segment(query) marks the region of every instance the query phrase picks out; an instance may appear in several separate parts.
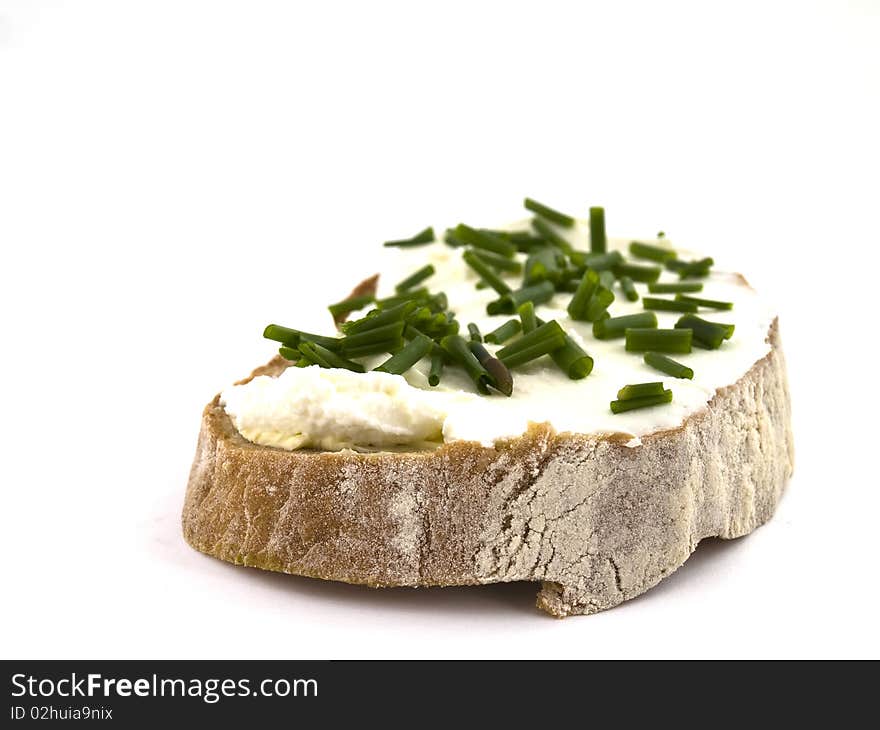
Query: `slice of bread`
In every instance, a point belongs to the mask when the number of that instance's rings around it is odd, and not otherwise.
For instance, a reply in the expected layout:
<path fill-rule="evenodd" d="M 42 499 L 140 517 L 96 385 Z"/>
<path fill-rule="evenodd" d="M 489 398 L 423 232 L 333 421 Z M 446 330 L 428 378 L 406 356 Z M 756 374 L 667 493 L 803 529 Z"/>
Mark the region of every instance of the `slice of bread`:
<path fill-rule="evenodd" d="M 681 566 L 704 537 L 736 538 L 752 531 L 772 516 L 794 464 L 786 372 L 776 321 L 767 332 L 771 350 L 735 384 L 718 391 L 704 410 L 689 416 L 679 428 L 647 436 L 635 448 L 615 439 L 556 432 L 547 424 L 533 424 L 525 435 L 487 448 L 473 442 L 452 442 L 431 451 L 378 453 L 289 451 L 255 445 L 240 436 L 217 397 L 205 408 L 183 512 L 183 535 L 196 550 L 233 563 L 286 573 L 374 586 L 446 586 L 518 581 L 540 581 L 537 606 L 555 616 L 595 613 L 639 595 Z M 278 356 L 249 376 L 278 375 L 288 364 Z"/>

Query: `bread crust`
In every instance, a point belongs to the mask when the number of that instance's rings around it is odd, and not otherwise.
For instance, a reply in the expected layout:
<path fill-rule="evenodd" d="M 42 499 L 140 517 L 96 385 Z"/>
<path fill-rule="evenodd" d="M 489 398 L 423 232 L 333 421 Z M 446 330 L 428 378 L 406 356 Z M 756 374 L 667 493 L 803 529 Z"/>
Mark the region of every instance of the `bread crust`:
<path fill-rule="evenodd" d="M 794 466 L 786 370 L 776 320 L 767 332 L 771 350 L 735 384 L 718 391 L 703 411 L 692 414 L 679 428 L 643 437 L 641 446 L 627 447 L 618 439 L 556 432 L 547 424 L 533 424 L 525 435 L 488 447 L 472 442 L 454 442 L 430 451 L 377 453 L 288 451 L 256 445 L 242 438 L 216 397 L 205 409 L 183 510 L 183 535 L 199 551 L 233 563 L 292 574 L 373 586 L 450 586 L 515 581 L 542 582 L 536 605 L 554 616 L 595 613 L 641 594 L 682 565 L 704 537 L 739 538 L 771 518 Z M 288 365 L 277 357 L 250 375 L 277 375 Z"/>

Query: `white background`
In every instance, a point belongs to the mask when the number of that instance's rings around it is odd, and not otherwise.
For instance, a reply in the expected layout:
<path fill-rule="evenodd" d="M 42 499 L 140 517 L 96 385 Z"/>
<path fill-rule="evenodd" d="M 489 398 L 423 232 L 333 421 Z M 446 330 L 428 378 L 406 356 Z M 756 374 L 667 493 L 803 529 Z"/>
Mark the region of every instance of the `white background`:
<path fill-rule="evenodd" d="M 762 657 L 877 656 L 877 411 L 878 273 L 880 238 L 880 3 L 876 1 L 689 3 L 444 2 L 440 3 L 0 2 L 0 268 L 3 599 L 0 603 L 0 653 L 4 657 Z M 518 218 L 524 194 L 576 212 L 604 203 L 611 234 L 648 235 L 663 227 L 676 241 L 739 267 L 779 305 L 795 410 L 796 474 L 774 520 L 745 540 L 706 543 L 679 572 L 639 599 L 597 616 L 556 621 L 534 611 L 534 586 L 376 591 L 237 568 L 195 553 L 180 538 L 179 515 L 203 405 L 218 390 L 273 354 L 259 332 L 268 320 L 310 322 L 369 267 L 379 241 L 462 219 L 488 225 Z"/>

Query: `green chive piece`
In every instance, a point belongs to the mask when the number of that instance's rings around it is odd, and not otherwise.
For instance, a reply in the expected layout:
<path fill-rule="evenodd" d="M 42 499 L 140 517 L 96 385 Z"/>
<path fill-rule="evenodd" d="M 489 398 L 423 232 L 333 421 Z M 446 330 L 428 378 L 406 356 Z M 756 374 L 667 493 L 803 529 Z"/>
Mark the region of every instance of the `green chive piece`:
<path fill-rule="evenodd" d="M 466 246 L 467 244 L 456 236 L 454 229 L 447 228 L 444 233 L 444 242 L 451 247 L 457 248 Z"/>
<path fill-rule="evenodd" d="M 506 322 L 494 330 L 488 333 L 484 338 L 485 342 L 492 344 L 502 344 L 511 339 L 522 331 L 522 326 L 520 320 L 516 319 L 511 319 Z M 532 306 L 532 312 L 534 312 L 533 305 Z"/>
<path fill-rule="evenodd" d="M 629 253 L 634 257 L 653 261 L 661 264 L 668 260 L 676 258 L 676 254 L 671 248 L 663 247 L 634 241 L 629 244 Z"/>
<path fill-rule="evenodd" d="M 498 271 L 506 272 L 514 274 L 519 274 L 522 270 L 522 264 L 519 260 L 512 259 L 484 250 L 474 251 L 476 256 L 489 266 Z"/>
<path fill-rule="evenodd" d="M 461 223 L 454 230 L 454 234 L 455 238 L 467 244 L 479 249 L 484 249 L 509 258 L 513 257 L 517 250 L 516 246 L 511 242 L 484 230 L 478 230 Z"/>
<path fill-rule="evenodd" d="M 607 240 L 604 208 L 600 207 L 590 207 L 589 212 L 590 238 L 590 245 L 592 253 L 604 253 L 607 249 Z"/>
<path fill-rule="evenodd" d="M 513 379 L 510 372 L 503 362 L 491 355 L 481 343 L 471 341 L 469 344 L 471 351 L 492 379 L 491 383 L 492 387 L 508 397 L 512 395 L 513 389 Z"/>
<path fill-rule="evenodd" d="M 608 316 L 607 310 L 610 305 L 615 299 L 615 295 L 611 290 L 600 285 L 587 305 L 583 318 L 587 321 L 594 322 Z"/>
<path fill-rule="evenodd" d="M 587 269 L 582 278 L 567 309 L 570 317 L 575 320 L 584 321 L 594 321 L 602 317 L 607 308 L 614 300 L 614 295 L 612 291 L 601 284 L 599 274 L 591 269 Z"/>
<path fill-rule="evenodd" d="M 733 309 L 733 303 L 729 302 L 692 297 L 680 294 L 675 297 L 678 301 L 694 303 L 698 307 L 708 308 L 718 310 L 729 310 Z"/>
<path fill-rule="evenodd" d="M 349 358 L 357 358 L 386 353 L 396 353 L 406 345 L 406 340 L 402 337 L 398 337 L 373 342 L 347 348 L 343 353 Z"/>
<path fill-rule="evenodd" d="M 588 303 L 597 289 L 600 285 L 598 273 L 594 270 L 588 268 L 585 272 L 567 308 L 569 315 L 572 319 L 579 320 L 585 319 L 585 314 Z"/>
<path fill-rule="evenodd" d="M 422 245 L 433 242 L 435 238 L 434 228 L 428 227 L 409 239 L 386 241 L 382 246 L 389 247 L 412 247 Z"/>
<path fill-rule="evenodd" d="M 385 339 L 392 339 L 402 336 L 405 323 L 401 320 L 353 334 L 349 334 L 342 338 L 340 342 L 343 351 L 352 347 L 357 347 L 367 343 L 373 342 Z"/>
<path fill-rule="evenodd" d="M 374 310 L 370 312 L 364 317 L 341 324 L 342 331 L 346 334 L 352 334 L 406 319 L 415 312 L 420 310 L 417 303 L 413 301 L 406 301 L 394 307 Z"/>
<path fill-rule="evenodd" d="M 656 314 L 652 312 L 642 312 L 640 313 L 601 319 L 594 322 L 592 327 L 593 335 L 598 339 L 605 340 L 625 337 L 626 328 L 657 328 L 658 324 Z"/>
<path fill-rule="evenodd" d="M 639 300 L 639 295 L 632 279 L 628 276 L 624 276 L 619 279 L 621 288 L 627 300 L 632 302 Z"/>
<path fill-rule="evenodd" d="M 524 201 L 524 207 L 542 217 L 564 228 L 570 228 L 574 226 L 575 222 L 574 218 L 546 206 L 532 199 L 526 197 Z"/>
<path fill-rule="evenodd" d="M 527 301 L 518 307 L 517 312 L 520 318 L 522 325 L 522 332 L 526 334 L 533 331 L 538 327 L 533 301 Z"/>
<path fill-rule="evenodd" d="M 477 273 L 479 277 L 495 290 L 499 294 L 503 296 L 507 294 L 511 291 L 510 287 L 505 283 L 495 271 L 472 251 L 465 251 L 463 255 L 464 261 Z"/>
<path fill-rule="evenodd" d="M 279 349 L 279 354 L 284 358 L 288 360 L 299 362 L 302 358 L 301 352 L 297 349 L 282 345 Z"/>
<path fill-rule="evenodd" d="M 555 292 L 553 284 L 547 280 L 537 284 L 509 292 L 499 299 L 488 303 L 487 310 L 488 315 L 505 314 L 513 314 L 521 304 L 527 301 L 531 301 L 535 304 L 545 303 L 550 300 Z"/>
<path fill-rule="evenodd" d="M 676 312 L 697 312 L 697 305 L 690 302 L 652 297 L 642 297 L 643 308 L 650 310 Z"/>
<path fill-rule="evenodd" d="M 371 295 L 361 295 L 363 296 L 352 297 L 328 306 L 331 315 L 335 318 L 361 309 L 375 301 L 375 297 Z"/>
<path fill-rule="evenodd" d="M 562 255 L 558 249 L 550 246 L 544 246 L 532 250 L 529 254 L 525 264 L 524 285 L 528 285 L 547 280 L 554 282 L 559 281 L 564 260 L 559 260 Z"/>
<path fill-rule="evenodd" d="M 364 366 L 360 364 L 344 358 L 314 342 L 301 342 L 298 348 L 299 352 L 307 359 L 323 368 L 339 368 L 361 373 L 365 372 Z"/>
<path fill-rule="evenodd" d="M 669 270 L 677 272 L 681 278 L 694 277 L 701 278 L 707 276 L 710 272 L 711 267 L 714 265 L 714 261 L 710 256 L 702 259 L 694 261 L 685 261 L 677 259 L 672 259 L 665 262 L 665 267 Z"/>
<path fill-rule="evenodd" d="M 566 331 L 564 341 L 564 345 L 560 348 L 550 352 L 550 356 L 559 369 L 567 375 L 571 380 L 579 380 L 590 374 L 594 365 L 594 359 L 581 348 L 575 340 Z"/>
<path fill-rule="evenodd" d="M 599 273 L 599 277 L 600 283 L 608 289 L 612 289 L 616 281 L 615 274 L 610 270 L 605 270 L 600 272 Z"/>
<path fill-rule="evenodd" d="M 500 349 L 495 355 L 509 368 L 514 368 L 560 348 L 565 345 L 565 332 L 554 319 L 539 326 L 534 330 L 524 335 L 512 343 Z"/>
<path fill-rule="evenodd" d="M 271 324 L 264 329 L 263 336 L 264 338 L 279 342 L 290 347 L 297 347 L 301 341 L 315 342 L 328 349 L 336 351 L 340 348 L 341 339 L 316 334 L 288 328 L 279 325 Z"/>
<path fill-rule="evenodd" d="M 678 282 L 656 282 L 648 284 L 648 289 L 650 293 L 663 294 L 693 292 L 700 292 L 703 288 L 703 283 L 696 281 L 680 281 Z"/>
<path fill-rule="evenodd" d="M 417 289 L 413 289 L 385 298 L 376 300 L 375 304 L 378 309 L 386 309 L 394 307 L 406 302 L 413 301 L 421 301 L 425 300 L 430 296 L 427 288 L 423 287 Z"/>
<path fill-rule="evenodd" d="M 433 348 L 433 341 L 429 338 L 421 334 L 417 334 L 406 346 L 375 369 L 377 371 L 401 375 L 407 371 L 430 352 Z"/>
<path fill-rule="evenodd" d="M 627 276 L 634 281 L 646 283 L 652 283 L 657 281 L 662 271 L 660 267 L 646 266 L 636 264 L 620 263 L 614 267 L 614 272 L 618 277 Z"/>
<path fill-rule="evenodd" d="M 467 328 L 469 333 L 470 341 L 473 342 L 481 343 L 483 340 L 482 336 L 478 327 L 475 323 L 468 323 Z"/>
<path fill-rule="evenodd" d="M 694 343 L 707 349 L 718 349 L 724 340 L 730 339 L 734 332 L 735 326 L 731 324 L 726 324 L 711 322 L 694 315 L 684 315 L 675 323 L 675 328 L 681 331 L 692 330 Z"/>
<path fill-rule="evenodd" d="M 435 349 L 431 358 L 431 364 L 428 378 L 428 382 L 431 387 L 436 387 L 440 382 L 446 359 L 444 353 L 440 350 Z"/>
<path fill-rule="evenodd" d="M 533 218 L 531 223 L 535 231 L 548 243 L 559 248 L 565 252 L 572 251 L 572 245 L 548 223 L 540 218 Z"/>
<path fill-rule="evenodd" d="M 617 414 L 628 411 L 665 404 L 672 402 L 672 390 L 665 390 L 662 394 L 624 400 L 617 400 L 609 402 L 612 413 Z"/>
<path fill-rule="evenodd" d="M 692 335 L 686 334 L 691 330 L 685 329 L 626 328 L 625 333 L 627 351 L 652 351 L 674 353 L 691 353 Z"/>
<path fill-rule="evenodd" d="M 478 391 L 482 394 L 489 394 L 488 387 L 491 383 L 491 376 L 479 362 L 466 341 L 460 335 L 453 335 L 442 338 L 441 345 L 454 361 L 461 365 L 472 379 Z"/>
<path fill-rule="evenodd" d="M 650 382 L 626 385 L 618 391 L 617 400 L 626 400 L 648 396 L 664 394 L 664 386 L 662 382 Z"/>
<path fill-rule="evenodd" d="M 644 362 L 648 365 L 666 374 L 676 378 L 685 379 L 693 379 L 694 373 L 692 369 L 660 353 L 650 351 L 645 353 L 644 358 Z"/>
<path fill-rule="evenodd" d="M 411 289 L 435 273 L 435 267 L 431 264 L 427 264 L 406 278 L 396 285 L 395 291 L 399 293 L 405 292 Z"/>
<path fill-rule="evenodd" d="M 611 269 L 624 262 L 623 256 L 617 249 L 606 253 L 591 253 L 579 251 L 572 251 L 569 256 L 575 266 L 582 268 L 588 267 L 596 271 L 601 271 Z"/>

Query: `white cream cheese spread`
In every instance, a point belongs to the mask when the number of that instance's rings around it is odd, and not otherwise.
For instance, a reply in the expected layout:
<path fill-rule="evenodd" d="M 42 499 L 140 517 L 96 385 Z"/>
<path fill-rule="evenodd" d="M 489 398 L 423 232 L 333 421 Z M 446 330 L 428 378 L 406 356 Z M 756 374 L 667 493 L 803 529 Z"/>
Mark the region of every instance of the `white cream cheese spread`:
<path fill-rule="evenodd" d="M 316 367 L 289 368 L 277 378 L 262 376 L 223 391 L 221 401 L 240 433 L 254 443 L 288 449 L 392 448 L 464 440 L 490 445 L 498 439 L 521 436 L 531 423 L 549 422 L 557 431 L 597 435 L 617 434 L 627 436 L 629 446 L 638 446 L 645 435 L 678 427 L 690 415 L 703 409 L 718 389 L 735 383 L 769 352 L 768 331 L 775 314 L 738 274 L 714 271 L 703 279 L 705 289 L 694 296 L 733 302 L 733 311 L 699 313 L 707 319 L 736 325 L 734 336 L 717 350 L 694 349 L 691 354 L 671 356 L 694 370 L 694 380 L 671 378 L 645 365 L 641 353 L 626 352 L 623 339 L 599 340 L 592 335 L 592 323 L 571 320 L 565 310 L 573 294 L 558 292 L 551 301 L 538 307 L 538 315 L 545 320 L 556 319 L 594 360 L 593 372 L 582 380 L 571 380 L 546 356 L 513 371 L 514 395 L 476 396 L 471 380 L 459 368 L 447 367 L 438 386 L 429 387 L 427 357 L 402 376 L 375 372 L 361 373 Z M 473 321 L 485 335 L 509 319 L 510 315 L 488 316 L 485 305 L 498 297 L 492 289 L 476 289 L 477 276 L 462 260 L 462 250 L 439 242 L 423 246 L 385 251 L 390 260 L 382 269 L 379 294 L 391 294 L 396 281 L 430 261 L 437 271 L 425 284 L 434 292 L 444 291 L 463 330 Z M 623 385 L 659 380 L 673 392 L 673 403 L 613 415 L 608 405 Z M 616 298 L 608 310 L 614 317 L 644 311 L 641 299 L 630 303 L 615 286 Z M 589 250 L 588 227 L 580 223 L 564 233 L 577 249 Z M 659 328 L 672 328 L 680 313 L 656 312 Z M 607 250 L 619 249 L 624 255 L 630 239 L 610 239 Z M 679 281 L 678 275 L 664 270 L 660 282 Z M 648 293 L 646 284 L 636 284 L 640 297 Z M 686 259 L 695 255 L 674 247 Z M 371 368 L 386 358 L 364 363 Z M 500 348 L 486 344 L 491 352 Z"/>

